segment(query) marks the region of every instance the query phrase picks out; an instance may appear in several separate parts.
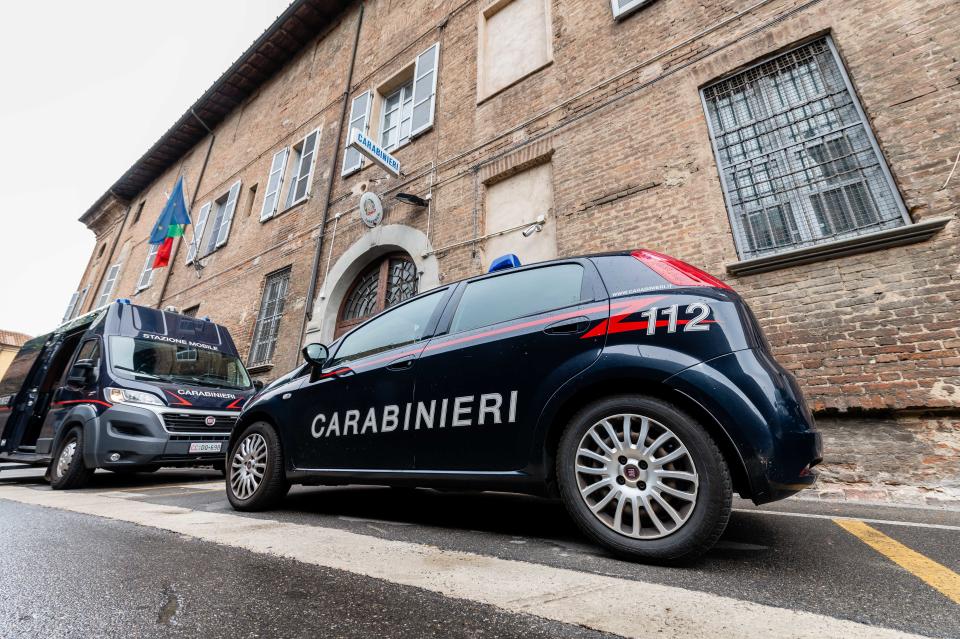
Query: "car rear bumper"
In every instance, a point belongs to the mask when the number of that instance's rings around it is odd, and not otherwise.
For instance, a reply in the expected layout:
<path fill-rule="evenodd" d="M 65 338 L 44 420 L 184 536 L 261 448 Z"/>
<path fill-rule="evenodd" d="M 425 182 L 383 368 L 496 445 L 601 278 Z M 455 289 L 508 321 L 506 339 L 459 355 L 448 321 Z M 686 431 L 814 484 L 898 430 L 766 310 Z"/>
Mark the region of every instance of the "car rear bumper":
<path fill-rule="evenodd" d="M 667 384 L 694 401 L 710 414 L 723 431 L 739 459 L 727 462 L 739 461 L 744 471 L 748 486 L 741 487 L 741 492 L 758 504 L 782 499 L 814 484 L 818 475 L 815 467 L 822 459 L 822 439 L 815 426 L 815 422 L 794 379 L 764 351 L 747 349 L 725 355 L 689 368 L 669 378 Z"/>

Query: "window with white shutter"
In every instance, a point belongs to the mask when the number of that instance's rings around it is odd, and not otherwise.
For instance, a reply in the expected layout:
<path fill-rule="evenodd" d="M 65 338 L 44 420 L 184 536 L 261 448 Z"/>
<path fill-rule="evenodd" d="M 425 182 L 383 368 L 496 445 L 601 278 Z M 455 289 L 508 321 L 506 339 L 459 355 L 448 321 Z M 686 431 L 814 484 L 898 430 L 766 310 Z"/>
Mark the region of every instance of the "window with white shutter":
<path fill-rule="evenodd" d="M 109 303 L 121 268 L 121 263 L 117 263 L 109 267 L 96 303 L 95 308 L 101 307 Z"/>
<path fill-rule="evenodd" d="M 85 303 L 85 300 L 89 290 L 89 285 L 81 289 L 79 297 L 73 309 L 72 313 L 71 318 L 78 316 L 81 312 Z"/>
<path fill-rule="evenodd" d="M 366 91 L 355 97 L 352 103 L 348 131 L 348 137 L 355 128 L 366 135 L 372 102 L 372 95 L 370 91 Z M 363 168 L 364 157 L 354 148 L 345 149 L 341 176 L 348 175 Z"/>
<path fill-rule="evenodd" d="M 319 135 L 319 130 L 314 130 L 292 148 L 290 167 L 291 172 L 285 204 L 285 209 L 305 199 L 309 196 L 311 180 L 315 163 L 315 153 Z"/>
<path fill-rule="evenodd" d="M 193 239 L 190 244 L 186 261 L 188 265 L 192 263 L 197 254 L 203 238 L 212 203 L 207 201 L 201 208 L 193 230 Z"/>
<path fill-rule="evenodd" d="M 138 292 L 149 287 L 152 282 L 153 272 L 152 266 L 155 260 L 156 256 L 161 244 L 149 244 L 148 254 L 145 261 L 144 266 L 138 281 L 137 288 Z"/>
<path fill-rule="evenodd" d="M 214 227 L 216 230 L 216 239 L 214 249 L 222 246 L 226 244 L 228 238 L 238 199 L 241 187 L 241 181 L 237 180 L 231 187 L 226 196 L 226 200 L 223 203 L 218 212 L 219 226 Z"/>
<path fill-rule="evenodd" d="M 429 129 L 433 124 L 435 108 L 435 99 L 437 80 L 437 70 L 439 54 L 439 43 L 436 43 L 418 56 L 416 60 L 413 84 L 413 102 L 411 128 L 410 135 L 413 137 Z"/>
<path fill-rule="evenodd" d="M 276 153 L 273 157 L 267 183 L 267 186 L 261 210 L 260 217 L 261 222 L 265 221 L 273 216 L 277 210 L 283 179 L 283 175 L 289 150 L 290 149 L 285 147 Z"/>
<path fill-rule="evenodd" d="M 65 322 L 73 317 L 76 307 L 80 293 L 81 292 L 77 291 L 72 294 L 65 312 L 61 321 L 61 323 Z"/>
<path fill-rule="evenodd" d="M 392 151 L 406 144 L 412 139 L 431 128 L 434 119 L 439 43 L 436 43 L 418 55 L 412 64 L 378 89 L 381 99 L 379 131 L 379 143 L 386 151 Z"/>

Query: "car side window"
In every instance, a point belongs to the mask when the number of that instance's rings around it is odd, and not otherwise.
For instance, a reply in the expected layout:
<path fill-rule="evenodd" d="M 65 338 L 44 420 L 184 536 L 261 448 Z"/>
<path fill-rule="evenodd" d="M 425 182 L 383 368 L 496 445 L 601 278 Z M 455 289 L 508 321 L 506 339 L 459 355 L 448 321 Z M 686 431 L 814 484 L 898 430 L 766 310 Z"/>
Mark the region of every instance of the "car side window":
<path fill-rule="evenodd" d="M 466 331 L 579 303 L 583 300 L 583 290 L 584 268 L 578 264 L 560 264 L 516 272 L 470 282 L 465 289 L 451 324 L 450 333 Z"/>
<path fill-rule="evenodd" d="M 95 367 L 99 365 L 99 342 L 95 339 L 84 342 L 77 354 L 74 363 L 83 360 L 91 360 Z"/>
<path fill-rule="evenodd" d="M 437 291 L 392 309 L 363 325 L 345 337 L 334 357 L 327 365 L 328 367 L 359 359 L 377 353 L 422 340 L 430 320 L 443 297 L 443 291 Z"/>

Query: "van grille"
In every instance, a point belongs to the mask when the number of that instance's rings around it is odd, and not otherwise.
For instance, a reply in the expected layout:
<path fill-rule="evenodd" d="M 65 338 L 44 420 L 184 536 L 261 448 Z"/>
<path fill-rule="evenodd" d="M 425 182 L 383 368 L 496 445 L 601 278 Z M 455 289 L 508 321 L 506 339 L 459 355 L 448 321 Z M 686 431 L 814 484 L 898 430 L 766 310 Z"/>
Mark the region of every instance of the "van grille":
<path fill-rule="evenodd" d="M 214 415 L 208 415 L 192 413 L 164 413 L 162 416 L 166 429 L 171 432 L 229 432 L 233 427 L 236 421 L 236 416 Z M 207 425 L 205 420 L 209 417 L 213 417 L 216 422 L 211 426 Z"/>

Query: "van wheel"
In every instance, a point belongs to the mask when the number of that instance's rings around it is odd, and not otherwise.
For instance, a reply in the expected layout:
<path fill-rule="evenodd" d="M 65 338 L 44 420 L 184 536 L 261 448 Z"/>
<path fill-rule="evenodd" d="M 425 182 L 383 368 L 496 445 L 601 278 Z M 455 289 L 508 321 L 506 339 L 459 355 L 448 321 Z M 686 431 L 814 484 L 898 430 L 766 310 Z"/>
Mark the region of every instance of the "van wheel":
<path fill-rule="evenodd" d="M 269 509 L 279 503 L 289 491 L 290 485 L 285 476 L 283 456 L 279 438 L 271 425 L 265 422 L 256 422 L 245 428 L 233 443 L 228 458 L 226 490 L 229 501 L 234 509 L 244 511 L 259 511 Z"/>
<path fill-rule="evenodd" d="M 50 485 L 55 490 L 61 490 L 81 488 L 89 482 L 95 470 L 86 468 L 83 461 L 83 434 L 80 427 L 74 427 L 65 436 L 58 447 L 50 465 Z"/>
<path fill-rule="evenodd" d="M 557 477 L 563 502 L 570 515 L 588 536 L 621 556 L 657 563 L 680 563 L 694 559 L 712 547 L 724 531 L 731 513 L 732 481 L 725 460 L 707 431 L 693 418 L 664 401 L 640 396 L 617 396 L 592 403 L 577 413 L 566 428 L 559 443 Z"/>

